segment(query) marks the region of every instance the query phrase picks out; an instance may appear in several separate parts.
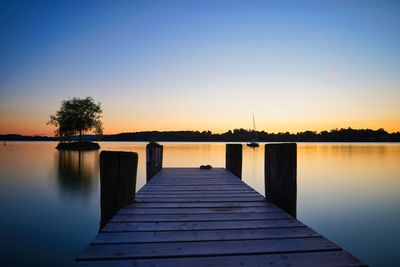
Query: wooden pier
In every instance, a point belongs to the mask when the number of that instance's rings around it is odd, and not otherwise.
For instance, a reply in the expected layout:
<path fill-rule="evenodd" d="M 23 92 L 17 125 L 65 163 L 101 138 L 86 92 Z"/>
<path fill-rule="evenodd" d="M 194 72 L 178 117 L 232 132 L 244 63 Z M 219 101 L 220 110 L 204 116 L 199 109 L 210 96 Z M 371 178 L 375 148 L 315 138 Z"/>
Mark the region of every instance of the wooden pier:
<path fill-rule="evenodd" d="M 163 168 L 152 177 L 147 184 L 136 193 L 135 202 L 120 209 L 102 229 L 92 242 L 77 259 L 77 266 L 188 266 L 192 267 L 199 266 L 366 266 L 356 258 L 299 221 L 254 190 L 230 172 L 223 168 L 204 170 L 197 168 Z"/>

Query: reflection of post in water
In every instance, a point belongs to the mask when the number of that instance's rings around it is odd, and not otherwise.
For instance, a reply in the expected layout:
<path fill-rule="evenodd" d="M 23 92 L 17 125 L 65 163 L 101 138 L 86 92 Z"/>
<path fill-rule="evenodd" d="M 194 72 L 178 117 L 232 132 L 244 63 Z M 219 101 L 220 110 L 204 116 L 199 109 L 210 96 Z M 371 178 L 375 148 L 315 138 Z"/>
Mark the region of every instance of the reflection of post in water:
<path fill-rule="evenodd" d="M 80 179 L 81 175 L 81 163 L 82 165 L 81 159 L 81 155 L 82 151 L 80 149 L 78 152 L 78 176 Z"/>
<path fill-rule="evenodd" d="M 90 191 L 93 183 L 97 182 L 98 168 L 99 163 L 98 160 L 98 151 L 64 151 L 60 150 L 58 153 L 58 164 L 57 168 L 58 172 L 58 179 L 59 185 L 62 190 L 67 193 L 71 193 L 86 194 Z"/>

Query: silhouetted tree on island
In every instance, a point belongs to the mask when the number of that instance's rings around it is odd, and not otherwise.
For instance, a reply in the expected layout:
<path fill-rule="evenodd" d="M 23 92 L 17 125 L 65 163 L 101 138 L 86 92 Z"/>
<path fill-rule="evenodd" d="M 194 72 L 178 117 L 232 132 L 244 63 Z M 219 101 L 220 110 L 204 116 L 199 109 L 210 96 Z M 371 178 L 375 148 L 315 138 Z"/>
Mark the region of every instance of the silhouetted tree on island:
<path fill-rule="evenodd" d="M 91 131 L 93 134 L 102 135 L 103 131 L 101 116 L 102 110 L 99 102 L 97 105 L 92 97 L 88 97 L 81 99 L 75 97 L 69 100 L 62 101 L 60 109 L 56 113 L 55 115 L 51 115 L 48 124 L 56 126 L 55 136 L 60 138 L 63 141 L 70 141 L 72 136 L 79 135 L 79 142 L 77 148 L 82 148 L 82 136 Z"/>

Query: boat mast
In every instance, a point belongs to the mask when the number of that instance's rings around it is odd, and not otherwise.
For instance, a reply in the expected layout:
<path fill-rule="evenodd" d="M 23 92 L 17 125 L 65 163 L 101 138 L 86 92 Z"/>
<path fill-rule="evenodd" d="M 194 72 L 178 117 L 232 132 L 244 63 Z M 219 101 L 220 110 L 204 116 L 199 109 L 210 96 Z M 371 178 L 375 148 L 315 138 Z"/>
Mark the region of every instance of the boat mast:
<path fill-rule="evenodd" d="M 253 114 L 253 141 L 255 144 L 256 140 L 256 126 L 255 122 L 254 113 Z"/>
<path fill-rule="evenodd" d="M 256 130 L 256 126 L 255 122 L 254 113 L 253 114 L 253 132 L 257 131 Z"/>

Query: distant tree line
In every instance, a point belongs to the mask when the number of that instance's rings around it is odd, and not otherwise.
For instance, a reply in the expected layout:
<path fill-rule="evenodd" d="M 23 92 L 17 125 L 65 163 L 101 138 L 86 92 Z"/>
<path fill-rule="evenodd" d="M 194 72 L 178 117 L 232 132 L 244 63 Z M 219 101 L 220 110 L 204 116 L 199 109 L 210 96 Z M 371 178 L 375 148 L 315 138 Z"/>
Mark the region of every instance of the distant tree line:
<path fill-rule="evenodd" d="M 104 135 L 102 141 L 172 141 L 195 142 L 250 142 L 256 135 L 256 141 L 261 142 L 400 142 L 400 132 L 389 133 L 383 129 L 374 130 L 370 129 L 362 129 L 342 128 L 329 131 L 315 132 L 317 131 L 307 131 L 295 133 L 284 132 L 278 133 L 270 133 L 263 131 L 256 131 L 255 133 L 251 130 L 240 129 L 230 130 L 224 133 L 213 133 L 209 131 L 148 131 L 116 134 L 112 135 Z M 58 140 L 57 138 L 49 137 L 10 135 L 0 135 L 0 140 L 24 140 L 45 141 Z M 83 139 L 88 140 L 94 139 L 95 135 L 86 135 Z"/>
<path fill-rule="evenodd" d="M 3 140 L 6 141 L 54 141 L 58 140 L 57 138 L 45 136 L 28 136 L 16 134 L 8 134 L 4 135 L 0 135 L 0 140 L 3 141 Z"/>
<path fill-rule="evenodd" d="M 375 130 L 367 129 L 356 129 L 349 128 L 345 129 L 334 129 L 330 131 L 324 131 L 320 132 L 312 131 L 307 131 L 295 133 L 270 133 L 263 131 L 256 131 L 255 134 L 252 130 L 240 129 L 230 130 L 224 133 L 213 133 L 209 131 L 151 131 L 127 133 L 123 133 L 112 135 L 107 135 L 103 137 L 103 141 L 149 141 L 153 140 L 160 141 L 179 141 L 208 142 L 250 142 L 256 135 L 256 141 L 261 142 L 400 142 L 400 132 L 393 133 L 389 133 L 382 129 Z"/>

